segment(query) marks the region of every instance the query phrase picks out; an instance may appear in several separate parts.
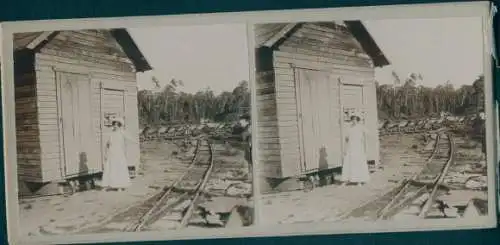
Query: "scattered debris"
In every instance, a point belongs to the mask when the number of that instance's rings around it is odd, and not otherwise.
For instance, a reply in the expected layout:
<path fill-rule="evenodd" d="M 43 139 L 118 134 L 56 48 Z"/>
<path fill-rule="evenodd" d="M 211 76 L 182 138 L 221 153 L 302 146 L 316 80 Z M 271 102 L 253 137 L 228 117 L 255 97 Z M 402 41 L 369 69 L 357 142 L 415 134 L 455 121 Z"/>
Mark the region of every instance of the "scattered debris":
<path fill-rule="evenodd" d="M 235 183 L 230 185 L 225 191 L 226 195 L 231 196 L 239 196 L 241 197 L 246 196 L 250 196 L 252 193 L 252 185 L 248 183 L 243 183 L 239 182 L 241 183 Z"/>
<path fill-rule="evenodd" d="M 155 186 L 151 185 L 147 187 L 155 190 L 157 190 L 161 188 L 160 186 Z"/>
<path fill-rule="evenodd" d="M 433 150 L 434 148 L 434 144 L 436 143 L 432 142 L 429 142 L 429 144 L 428 142 L 426 146 L 425 144 L 424 150 L 429 151 Z"/>
<path fill-rule="evenodd" d="M 469 178 L 468 178 L 466 182 L 465 183 L 465 187 L 469 189 L 478 190 L 483 190 L 487 189 L 488 181 L 487 176 L 474 176 Z"/>

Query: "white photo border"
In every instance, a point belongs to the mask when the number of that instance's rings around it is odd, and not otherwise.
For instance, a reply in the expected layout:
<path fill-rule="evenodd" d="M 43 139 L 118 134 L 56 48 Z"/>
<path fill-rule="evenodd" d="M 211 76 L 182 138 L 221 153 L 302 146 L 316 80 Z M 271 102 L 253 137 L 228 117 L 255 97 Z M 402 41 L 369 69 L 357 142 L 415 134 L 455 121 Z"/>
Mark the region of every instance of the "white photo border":
<path fill-rule="evenodd" d="M 279 227 L 308 227 L 298 229 L 293 232 L 282 232 L 281 228 L 276 229 L 278 225 L 261 225 L 277 232 L 281 235 L 286 234 L 290 235 L 301 234 L 319 234 L 315 232 L 310 233 L 309 230 L 321 230 L 328 226 L 331 234 L 378 232 L 393 232 L 416 231 L 475 229 L 496 227 L 497 218 L 496 213 L 497 209 L 496 205 L 497 197 L 496 178 L 498 153 L 496 149 L 500 146 L 497 138 L 489 135 L 497 135 L 499 130 L 496 126 L 498 119 L 497 104 L 493 96 L 493 82 L 491 57 L 494 53 L 494 41 L 492 31 L 492 23 L 493 13 L 490 7 L 482 6 L 482 10 L 477 9 L 477 15 L 472 14 L 472 3 L 465 3 L 470 5 L 469 14 L 465 9 L 461 9 L 461 4 L 441 4 L 430 6 L 426 4 L 420 5 L 408 5 L 398 13 L 391 12 L 400 6 L 380 6 L 379 12 L 385 12 L 379 16 L 367 12 L 365 16 L 352 15 L 346 18 L 341 14 L 333 13 L 329 15 L 319 13 L 315 16 L 298 16 L 290 17 L 283 14 L 279 16 L 267 16 L 254 22 L 249 22 L 250 26 L 261 24 L 276 23 L 333 21 L 330 16 L 335 15 L 335 20 L 358 20 L 362 21 L 371 20 L 412 19 L 424 19 L 472 17 L 482 18 L 483 44 L 483 68 L 485 83 L 485 103 L 487 147 L 486 147 L 488 190 L 488 216 L 483 217 L 475 222 L 455 220 L 452 222 L 444 220 L 423 220 L 417 224 L 404 221 L 391 221 L 363 222 L 358 221 L 338 222 L 328 222 L 304 225 L 300 224 L 280 224 Z M 254 159 L 255 169 L 259 169 L 258 148 L 254 147 Z M 253 27 L 249 29 L 249 36 L 254 38 L 249 40 L 249 46 L 255 46 Z M 255 84 L 255 69 L 250 74 L 252 84 Z M 254 176 L 258 193 L 259 193 L 258 172 Z M 450 12 L 442 12 L 438 9 L 443 7 L 448 5 Z M 255 53 L 251 53 L 250 64 L 255 64 Z M 253 132 L 257 132 L 258 124 L 253 122 Z M 261 219 L 264 215 L 261 211 L 257 220 Z M 457 7 L 458 12 L 450 13 Z M 257 201 L 256 207 L 262 206 Z M 258 145 L 254 139 L 253 145 Z M 429 12 L 425 13 L 426 6 Z M 256 134 L 255 140 L 260 136 Z"/>
<path fill-rule="evenodd" d="M 255 79 L 255 62 L 253 25 L 261 23 L 310 21 L 325 21 L 342 20 L 422 19 L 426 18 L 473 17 L 482 18 L 484 39 L 484 64 L 485 86 L 485 111 L 487 116 L 486 127 L 487 135 L 497 135 L 497 112 L 493 97 L 493 85 L 491 60 L 493 41 L 490 8 L 490 2 L 472 2 L 364 7 L 271 11 L 208 14 L 197 14 L 162 16 L 57 20 L 6 22 L 2 23 L 2 55 L 1 59 L 2 81 L 3 125 L 5 184 L 7 218 L 9 242 L 13 244 L 40 244 L 143 241 L 249 237 L 262 237 L 296 235 L 343 234 L 353 233 L 446 230 L 488 228 L 496 226 L 496 187 L 495 177 L 497 158 L 497 137 L 487 137 L 488 187 L 488 216 L 471 222 L 439 220 L 426 221 L 419 224 L 410 224 L 391 221 L 387 222 L 359 223 L 320 223 L 276 225 L 269 226 L 259 225 L 259 206 L 257 201 L 259 196 L 258 169 L 258 149 L 254 148 L 252 153 L 254 164 L 254 192 L 256 219 L 253 226 L 235 229 L 223 229 L 197 230 L 195 235 L 189 230 L 182 230 L 159 232 L 121 233 L 24 237 L 19 235 L 19 216 L 17 190 L 17 166 L 16 151 L 14 83 L 5 81 L 13 81 L 13 34 L 22 32 L 85 29 L 131 28 L 161 26 L 224 24 L 246 24 L 248 43 L 252 117 L 257 116 Z M 252 118 L 252 132 L 256 133 L 258 126 Z M 251 144 L 256 145 L 258 136 L 253 136 Z"/>

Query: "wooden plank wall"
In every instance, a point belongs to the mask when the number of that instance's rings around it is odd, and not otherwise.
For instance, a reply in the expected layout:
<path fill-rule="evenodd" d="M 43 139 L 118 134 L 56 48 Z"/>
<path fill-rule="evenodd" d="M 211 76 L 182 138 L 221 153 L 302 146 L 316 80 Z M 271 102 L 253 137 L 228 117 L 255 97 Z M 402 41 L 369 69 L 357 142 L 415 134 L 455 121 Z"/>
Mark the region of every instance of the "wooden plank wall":
<path fill-rule="evenodd" d="M 257 73 L 256 80 L 256 87 L 257 93 L 256 98 L 257 102 L 256 105 L 258 109 L 257 121 L 258 147 L 259 161 L 258 165 L 260 170 L 259 176 L 264 177 L 277 178 L 281 178 L 281 169 L 280 146 L 277 117 L 276 114 L 277 107 L 276 102 L 276 94 L 274 78 L 274 71 L 263 71 Z"/>
<path fill-rule="evenodd" d="M 280 154 L 281 158 L 281 174 L 280 178 L 287 177 L 299 174 L 301 165 L 300 158 L 297 115 L 297 99 L 295 87 L 295 78 L 294 69 L 282 58 L 284 57 L 275 54 L 274 61 L 274 65 L 276 88 L 277 121 L 279 126 L 280 144 L 281 150 Z"/>
<path fill-rule="evenodd" d="M 362 49 L 360 45 L 351 34 L 312 24 L 305 24 L 289 37 L 285 39 L 274 53 L 274 65 L 276 85 L 276 99 L 281 149 L 282 163 L 281 169 L 282 173 L 282 177 L 289 177 L 300 173 L 300 159 L 298 151 L 299 147 L 298 124 L 296 106 L 295 84 L 293 67 L 311 69 L 331 72 L 334 76 L 343 77 L 360 81 L 374 80 L 374 70 L 372 61 L 369 57 Z"/>
<path fill-rule="evenodd" d="M 31 73 L 16 75 L 15 88 L 15 102 L 17 149 L 17 153 L 18 177 L 20 181 L 40 182 L 42 178 L 42 174 L 40 162 L 41 161 L 40 142 L 40 136 L 37 113 L 38 112 L 36 96 L 35 74 Z"/>
<path fill-rule="evenodd" d="M 63 178 L 61 171 L 62 167 L 60 149 L 61 145 L 58 139 L 58 123 L 55 69 L 57 70 L 91 75 L 93 94 L 93 113 L 96 144 L 101 144 L 100 117 L 100 83 L 118 83 L 129 84 L 128 87 L 136 86 L 136 78 L 134 69 L 130 61 L 107 32 L 103 31 L 84 30 L 80 31 L 65 31 L 60 33 L 43 48 L 36 56 L 35 69 L 37 73 L 37 91 L 38 95 L 37 104 L 39 109 L 41 152 L 42 157 L 41 162 L 44 182 L 56 180 Z M 127 120 L 133 121 L 128 128 L 131 135 L 138 135 L 138 124 L 137 113 L 135 117 L 131 116 Z M 127 97 L 131 105 L 135 103 L 135 107 L 129 106 L 130 111 L 137 111 L 136 96 L 131 95 Z M 138 155 L 133 159 L 138 159 L 139 150 L 137 146 L 131 146 L 130 151 Z"/>

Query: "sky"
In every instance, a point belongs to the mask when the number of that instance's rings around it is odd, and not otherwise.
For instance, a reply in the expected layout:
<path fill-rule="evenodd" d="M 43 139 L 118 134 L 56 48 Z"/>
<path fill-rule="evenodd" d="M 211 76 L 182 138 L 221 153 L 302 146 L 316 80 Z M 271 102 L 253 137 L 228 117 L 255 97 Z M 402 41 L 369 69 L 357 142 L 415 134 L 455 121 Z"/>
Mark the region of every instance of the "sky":
<path fill-rule="evenodd" d="M 422 85 L 435 87 L 448 81 L 456 87 L 466 84 L 470 85 L 483 71 L 483 43 L 481 18 L 448 18 L 444 19 L 422 19 L 400 20 L 365 21 L 364 24 L 378 45 L 390 61 L 391 65 L 376 69 L 376 80 L 382 84 L 393 83 L 391 72 L 395 71 L 401 78 L 405 78 L 411 72 L 421 73 L 423 77 Z"/>
<path fill-rule="evenodd" d="M 176 26 L 132 29 L 128 29 L 138 46 L 150 63 L 154 70 L 146 73 L 138 73 L 139 89 L 150 89 L 154 87 L 150 76 L 155 76 L 164 85 L 172 79 L 182 80 L 185 85 L 178 90 L 194 93 L 202 89 L 209 87 L 217 94 L 223 91 L 232 91 L 241 80 L 249 81 L 249 71 L 247 37 L 246 25 L 242 24 L 224 25 L 184 26 Z"/>
<path fill-rule="evenodd" d="M 403 79 L 411 72 L 421 73 L 424 79 L 421 85 L 434 86 L 449 81 L 457 87 L 466 84 L 471 84 L 477 76 L 482 73 L 483 61 L 481 18 L 449 18 L 447 19 L 407 19 L 367 21 L 363 22 L 374 39 L 389 60 L 391 65 L 381 68 L 377 68 L 375 78 L 382 84 L 393 83 L 392 71 L 394 71 Z M 138 74 L 139 85 L 140 89 L 150 89 L 154 87 L 150 76 L 156 76 L 163 85 L 174 78 L 182 80 L 185 86 L 179 90 L 194 93 L 201 89 L 209 87 L 217 93 L 224 91 L 230 91 L 242 80 L 249 80 L 249 70 L 246 28 L 244 24 L 236 24 L 224 25 L 183 26 L 176 26 L 128 29 L 132 36 L 154 69 L 153 71 Z"/>

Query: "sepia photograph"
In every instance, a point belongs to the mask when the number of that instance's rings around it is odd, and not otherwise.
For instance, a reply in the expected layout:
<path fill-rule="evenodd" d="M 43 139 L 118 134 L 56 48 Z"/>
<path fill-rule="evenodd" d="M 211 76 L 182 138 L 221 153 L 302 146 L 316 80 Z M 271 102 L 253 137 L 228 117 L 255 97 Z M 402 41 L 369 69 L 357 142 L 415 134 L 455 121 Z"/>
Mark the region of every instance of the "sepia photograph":
<path fill-rule="evenodd" d="M 143 17 L 3 22 L 0 30 L 1 62 L 6 199 L 9 239 L 12 244 L 60 244 L 258 237 L 489 228 L 496 224 L 495 173 L 498 115 L 494 109 L 490 50 L 489 3 L 479 3 L 319 9 Z"/>
<path fill-rule="evenodd" d="M 117 29 L 98 29 L 47 31 L 14 34 L 15 105 L 18 189 L 20 230 L 23 236 L 34 236 L 175 230 L 187 228 L 200 229 L 250 226 L 253 222 L 251 150 L 251 126 L 248 56 L 246 25 L 230 25 L 181 26 Z"/>
<path fill-rule="evenodd" d="M 482 18 L 463 18 L 326 21 L 320 22 L 266 23 L 254 25 L 257 101 L 257 135 L 258 173 L 260 222 L 267 225 L 280 224 L 332 222 L 418 221 L 422 220 L 451 219 L 450 226 L 458 219 L 475 221 L 480 217 L 488 216 L 488 193 L 488 184 L 485 119 L 489 116 L 485 111 L 485 87 Z"/>

